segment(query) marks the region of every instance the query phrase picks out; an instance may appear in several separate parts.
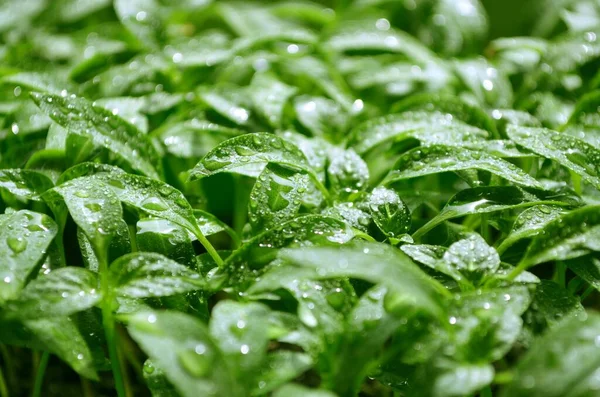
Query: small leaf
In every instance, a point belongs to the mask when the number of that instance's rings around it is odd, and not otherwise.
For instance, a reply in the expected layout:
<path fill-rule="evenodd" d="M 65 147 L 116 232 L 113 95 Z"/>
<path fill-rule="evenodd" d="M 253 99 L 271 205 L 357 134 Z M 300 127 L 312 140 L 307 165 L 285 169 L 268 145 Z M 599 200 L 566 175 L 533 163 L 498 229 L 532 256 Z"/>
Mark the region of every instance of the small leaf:
<path fill-rule="evenodd" d="M 108 248 L 111 240 L 115 235 L 124 229 L 120 226 L 124 223 L 121 205 L 116 195 L 102 183 L 91 180 L 87 176 L 69 181 L 50 190 L 43 194 L 43 198 L 51 208 L 63 227 L 66 220 L 66 209 L 70 213 L 72 218 L 85 234 L 94 248 L 95 254 L 99 257 L 106 258 Z"/>
<path fill-rule="evenodd" d="M 266 306 L 256 303 L 241 303 L 230 301 L 220 301 L 213 310 L 209 326 L 210 332 L 231 367 L 240 383 L 247 383 L 256 376 L 266 356 L 269 337 L 263 327 L 269 315 L 269 310 Z"/>
<path fill-rule="evenodd" d="M 153 397 L 179 397 L 174 386 L 168 381 L 163 371 L 154 364 L 153 360 L 148 359 L 144 362 L 143 369 L 143 374 L 145 382 Z"/>
<path fill-rule="evenodd" d="M 158 33 L 161 26 L 161 21 L 164 11 L 158 2 L 154 0 L 116 0 L 114 3 L 115 12 L 125 27 L 146 47 L 150 49 L 155 49 L 159 47 Z"/>
<path fill-rule="evenodd" d="M 416 148 L 401 156 L 393 168 L 386 177 L 383 183 L 388 184 L 400 180 L 444 172 L 470 170 L 475 169 L 490 172 L 518 185 L 541 188 L 540 183 L 520 169 L 511 163 L 486 153 L 463 148 L 457 149 L 442 145 L 434 145 L 429 147 Z"/>
<path fill-rule="evenodd" d="M 466 239 L 461 240 L 451 245 L 445 253 L 442 260 L 447 263 L 448 267 L 455 270 L 471 281 L 477 284 L 486 275 L 494 274 L 499 267 L 500 263 L 500 258 L 495 249 L 491 247 L 478 235 L 472 234 Z"/>
<path fill-rule="evenodd" d="M 564 213 L 565 211 L 564 207 L 541 204 L 525 210 L 519 214 L 514 223 L 510 233 L 498 248 L 498 252 L 501 253 L 516 242 L 522 239 L 535 236 L 541 232 L 547 224 Z"/>
<path fill-rule="evenodd" d="M 10 214 L 0 215 L 1 234 L 0 239 L 0 255 L 3 259 L 0 263 L 0 302 L 16 298 L 33 271 L 40 265 L 50 244 L 57 233 L 57 226 L 51 218 L 39 213 L 24 210 Z"/>
<path fill-rule="evenodd" d="M 32 98 L 41 109 L 60 125 L 68 130 L 70 135 L 74 134 L 80 137 L 88 139 L 97 148 L 104 148 L 108 150 L 133 169 L 154 178 L 158 178 L 158 154 L 148 139 L 134 127 L 109 111 L 93 104 L 82 98 L 70 97 L 32 93 Z"/>
<path fill-rule="evenodd" d="M 379 229 L 388 237 L 397 237 L 409 231 L 411 224 L 411 216 L 408 208 L 395 191 L 384 187 L 376 187 L 371 193 L 368 200 L 368 204 L 370 211 L 372 217 Z"/>
<path fill-rule="evenodd" d="M 23 199 L 38 201 L 41 201 L 40 195 L 55 185 L 52 182 L 47 176 L 40 172 L 32 170 L 14 169 L 4 169 L 0 171 L 0 189 L 3 189 L 16 196 Z"/>
<path fill-rule="evenodd" d="M 281 119 L 283 115 L 283 110 L 287 101 L 296 93 L 297 89 L 279 81 L 273 76 L 263 73 L 256 73 L 248 89 L 253 105 L 257 112 L 272 128 L 281 128 Z"/>
<path fill-rule="evenodd" d="M 292 219 L 297 215 L 303 205 L 317 207 L 321 201 L 320 194 L 309 177 L 305 172 L 294 171 L 270 162 L 259 176 L 250 193 L 249 206 L 249 221 L 255 231 L 261 231 L 268 230 L 275 226 Z"/>
<path fill-rule="evenodd" d="M 489 133 L 486 131 L 453 118 L 451 114 L 418 110 L 400 113 L 369 120 L 359 125 L 351 131 L 349 143 L 359 154 L 365 153 L 379 145 L 389 141 L 399 142 L 411 138 L 417 139 L 425 146 L 436 144 L 442 144 L 450 146 L 460 146 L 486 139 Z"/>
<path fill-rule="evenodd" d="M 314 269 L 314 277 L 320 279 L 342 277 L 349 277 L 362 279 L 375 283 L 381 283 L 386 285 L 395 292 L 401 292 L 406 299 L 406 303 L 423 309 L 436 314 L 442 314 L 441 301 L 442 296 L 447 294 L 445 288 L 432 279 L 428 277 L 407 257 L 398 250 L 388 245 L 377 243 L 356 242 L 338 247 L 304 247 L 300 249 L 285 249 L 281 251 L 280 258 L 295 265 Z"/>
<path fill-rule="evenodd" d="M 254 389 L 253 394 L 256 395 L 266 394 L 286 382 L 295 379 L 312 366 L 312 360 L 310 355 L 304 353 L 281 350 L 268 354 L 267 359 L 269 363 L 268 368 L 262 371 L 258 381 L 258 387 Z"/>
<path fill-rule="evenodd" d="M 582 208 L 569 212 L 557 218 L 546 224 L 541 233 L 534 237 L 521 262 L 521 266 L 527 267 L 553 260 L 563 260 L 576 258 L 594 252 L 600 251 L 600 206 L 587 206 Z"/>
<path fill-rule="evenodd" d="M 569 317 L 575 317 L 581 319 L 585 319 L 587 314 L 578 297 L 571 295 L 568 291 L 552 281 L 548 280 L 541 280 L 536 287 L 531 306 L 530 311 L 533 312 L 534 318 L 538 321 L 542 318 L 545 331 L 546 327 L 552 328 L 560 324 L 560 322 Z"/>
<path fill-rule="evenodd" d="M 134 298 L 141 298 L 169 296 L 201 289 L 204 284 L 200 275 L 185 266 L 157 253 L 142 252 L 124 255 L 110 265 L 112 290 L 119 295 Z"/>
<path fill-rule="evenodd" d="M 137 225 L 136 243 L 139 251 L 144 252 L 155 252 L 165 256 L 191 269 L 195 269 L 197 264 L 195 253 L 190 234 L 187 230 L 182 227 L 167 220 L 158 218 L 147 218 L 138 220 Z"/>
<path fill-rule="evenodd" d="M 439 214 L 432 219 L 413 234 L 413 238 L 418 238 L 441 223 L 454 218 L 471 214 L 483 214 L 512 209 L 542 205 L 565 206 L 571 206 L 576 203 L 571 201 L 569 197 L 556 197 L 553 193 L 541 191 L 535 191 L 539 196 L 514 186 L 508 186 L 502 187 L 493 186 L 489 187 L 481 187 L 463 190 L 451 198 Z"/>
<path fill-rule="evenodd" d="M 530 350 L 526 352 L 517 365 L 514 380 L 502 390 L 501 397 L 517 397 L 521 396 L 534 397 L 542 396 L 549 397 L 570 397 L 587 395 L 591 396 L 596 393 L 596 372 L 600 366 L 600 357 L 598 353 L 598 336 L 600 332 L 600 316 L 594 313 L 589 313 L 586 319 L 570 318 L 557 325 L 535 342 Z"/>
<path fill-rule="evenodd" d="M 587 143 L 569 135 L 563 134 L 546 129 L 508 126 L 507 131 L 510 138 L 520 145 L 545 158 L 551 159 L 581 176 L 588 182 L 598 188 L 600 188 L 600 150 Z"/>
<path fill-rule="evenodd" d="M 347 198 L 365 189 L 369 178 L 369 171 L 367 165 L 357 153 L 352 149 L 342 150 L 344 149 L 335 148 L 329 152 L 329 164 L 327 171 L 331 188 L 339 198 Z"/>
<path fill-rule="evenodd" d="M 8 314 L 23 319 L 34 319 L 59 316 L 69 316 L 77 312 L 85 310 L 97 304 L 101 300 L 101 295 L 98 291 L 98 281 L 95 273 L 82 268 L 68 267 L 55 270 L 46 275 L 41 275 L 36 279 L 29 283 L 16 300 L 7 303 Z"/>
<path fill-rule="evenodd" d="M 182 397 L 196 397 L 200 395 L 216 394 L 226 396 L 242 396 L 233 374 L 228 366 L 222 353 L 213 341 L 205 324 L 193 317 L 182 313 L 170 312 L 149 312 L 139 311 L 131 315 L 123 317 L 131 336 L 158 366 L 162 369 L 169 380 L 175 387 Z"/>
<path fill-rule="evenodd" d="M 308 163 L 303 153 L 294 145 L 274 135 L 265 133 L 254 133 L 232 138 L 222 143 L 212 150 L 191 170 L 190 179 L 195 180 L 222 172 L 234 172 L 256 177 L 269 162 L 276 163 L 296 169 L 308 169 Z"/>

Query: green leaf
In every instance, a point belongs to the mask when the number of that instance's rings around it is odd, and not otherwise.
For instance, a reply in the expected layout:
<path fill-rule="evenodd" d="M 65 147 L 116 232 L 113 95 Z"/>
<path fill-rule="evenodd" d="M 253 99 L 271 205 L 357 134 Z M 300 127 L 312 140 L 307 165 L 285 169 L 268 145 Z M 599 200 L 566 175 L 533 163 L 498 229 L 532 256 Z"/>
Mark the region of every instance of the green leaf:
<path fill-rule="evenodd" d="M 273 128 L 280 128 L 284 107 L 287 102 L 297 91 L 297 89 L 281 82 L 269 74 L 261 73 L 254 74 L 254 76 L 248 90 L 254 107 L 257 113 Z"/>
<path fill-rule="evenodd" d="M 527 209 L 520 213 L 518 217 L 516 218 L 510 233 L 498 248 L 498 252 L 501 253 L 516 242 L 525 238 L 530 238 L 540 233 L 548 223 L 565 213 L 564 207 L 541 204 Z"/>
<path fill-rule="evenodd" d="M 551 159 L 582 177 L 588 182 L 598 188 L 600 188 L 600 150 L 591 145 L 572 136 L 545 129 L 508 126 L 507 131 L 510 138 L 520 145 L 545 158 Z"/>
<path fill-rule="evenodd" d="M 220 348 L 229 365 L 233 368 L 234 374 L 241 384 L 245 383 L 247 388 L 250 382 L 257 374 L 258 370 L 265 359 L 269 340 L 269 336 L 265 331 L 263 326 L 269 316 L 269 308 L 257 303 L 239 303 L 231 301 L 222 301 L 215 306 L 209 326 L 210 332 L 217 344 Z"/>
<path fill-rule="evenodd" d="M 383 182 L 385 184 L 426 175 L 452 171 L 477 170 L 487 171 L 517 185 L 530 187 L 541 188 L 540 183 L 516 166 L 502 159 L 480 151 L 476 151 L 463 148 L 458 149 L 442 145 L 433 145 L 428 147 L 416 148 L 401 156 Z"/>
<path fill-rule="evenodd" d="M 88 176 L 68 181 L 44 193 L 42 197 L 51 208 L 63 228 L 66 220 L 66 211 L 68 211 L 75 222 L 90 241 L 97 256 L 106 258 L 107 252 L 110 242 L 116 234 L 122 232 L 123 216 L 121 205 L 116 195 L 102 183 L 91 180 Z"/>
<path fill-rule="evenodd" d="M 153 397 L 178 397 L 175 387 L 170 383 L 168 381 L 163 370 L 157 367 L 151 359 L 147 359 L 144 363 L 143 368 L 143 374 L 145 382 Z"/>
<path fill-rule="evenodd" d="M 201 289 L 204 284 L 200 275 L 187 267 L 157 253 L 142 252 L 124 255 L 110 265 L 110 276 L 112 289 L 116 295 L 134 298 L 143 298 L 169 296 Z"/>
<path fill-rule="evenodd" d="M 454 218 L 472 214 L 483 214 L 512 209 L 544 205 L 549 206 L 572 206 L 575 204 L 570 197 L 561 197 L 549 192 L 539 191 L 534 191 L 536 194 L 531 193 L 520 188 L 512 186 L 498 187 L 495 186 L 491 187 L 481 187 L 463 190 L 452 197 L 438 215 L 433 218 L 413 234 L 413 238 L 418 238 L 441 223 Z"/>
<path fill-rule="evenodd" d="M 411 225 L 411 217 L 409 209 L 395 191 L 384 187 L 376 187 L 371 193 L 368 200 L 368 204 L 371 216 L 378 227 L 387 237 L 396 237 L 408 232 Z"/>
<path fill-rule="evenodd" d="M 234 376 L 226 362 L 223 354 L 213 341 L 206 326 L 194 317 L 176 312 L 146 312 L 140 311 L 124 317 L 130 335 L 150 357 L 156 365 L 162 369 L 169 380 L 183 397 L 191 397 L 216 393 L 221 395 L 234 396 L 242 396 L 241 390 L 235 381 Z"/>
<path fill-rule="evenodd" d="M 191 269 L 195 268 L 197 264 L 190 234 L 187 230 L 176 224 L 164 219 L 156 218 L 147 218 L 137 221 L 137 227 L 136 241 L 139 252 L 155 252 L 163 255 L 182 264 Z"/>
<path fill-rule="evenodd" d="M 308 163 L 303 153 L 294 145 L 274 135 L 265 133 L 254 133 L 232 138 L 222 143 L 210 151 L 190 172 L 190 179 L 195 180 L 222 172 L 232 172 L 257 177 L 268 162 L 276 163 L 296 169 L 309 169 Z"/>
<path fill-rule="evenodd" d="M 521 262 L 520 267 L 528 267 L 553 260 L 563 260 L 576 258 L 594 252 L 600 251 L 600 206 L 587 206 L 567 213 L 546 224 L 541 233 L 534 237 Z"/>
<path fill-rule="evenodd" d="M 69 131 L 69 135 L 75 135 L 90 142 L 94 148 L 105 148 L 117 157 L 121 161 L 133 169 L 154 178 L 158 178 L 159 170 L 158 154 L 146 136 L 142 134 L 134 127 L 109 111 L 93 104 L 82 98 L 32 93 L 32 98 L 40 108 L 55 121 Z M 74 163 L 78 162 L 76 158 Z"/>
<path fill-rule="evenodd" d="M 114 3 L 115 12 L 125 27 L 146 47 L 150 49 L 157 49 L 159 45 L 157 36 L 160 29 L 164 10 L 161 9 L 160 3 L 155 0 L 116 0 Z"/>
<path fill-rule="evenodd" d="M 269 363 L 268 368 L 262 371 L 261 375 L 259 376 L 258 387 L 254 389 L 253 394 L 258 395 L 266 394 L 286 382 L 295 379 L 312 366 L 312 360 L 309 354 L 297 352 L 292 352 L 283 350 L 273 352 L 267 355 L 267 360 Z"/>
<path fill-rule="evenodd" d="M 510 397 L 526 396 L 530 397 L 545 396 L 590 396 L 596 394 L 596 372 L 600 366 L 600 360 L 597 353 L 598 347 L 598 336 L 600 332 L 600 317 L 595 313 L 589 313 L 587 319 L 570 318 L 555 327 L 541 337 L 523 357 L 517 365 L 514 380 L 502 390 L 501 396 Z"/>
<path fill-rule="evenodd" d="M 568 291 L 552 281 L 548 280 L 541 280 L 536 287 L 530 310 L 534 312 L 534 318 L 538 321 L 543 320 L 543 326 L 553 328 L 566 318 L 571 317 L 575 317 L 581 319 L 585 319 L 587 314 L 578 297 L 571 295 Z"/>
<path fill-rule="evenodd" d="M 293 104 L 298 122 L 314 136 L 325 136 L 335 141 L 339 139 L 340 135 L 344 133 L 347 128 L 348 122 L 348 116 L 340 104 L 330 99 L 322 97 L 300 96 L 295 98 Z"/>
<path fill-rule="evenodd" d="M 451 245 L 445 253 L 443 259 L 449 269 L 453 269 L 452 274 L 456 271 L 472 282 L 477 283 L 487 275 L 494 274 L 498 269 L 500 265 L 500 258 L 496 250 L 488 245 L 483 238 L 476 234 L 472 234 L 466 239 L 461 240 Z"/>
<path fill-rule="evenodd" d="M 388 286 L 393 292 L 401 292 L 407 305 L 417 307 L 438 315 L 443 313 L 441 298 L 449 293 L 433 279 L 428 278 L 413 262 L 400 251 L 390 246 L 378 243 L 358 242 L 337 247 L 307 247 L 282 250 L 279 256 L 284 260 L 298 266 L 308 267 L 314 269 L 313 277 L 320 279 L 343 277 L 349 277 L 362 279 L 375 283 L 382 283 Z"/>
<path fill-rule="evenodd" d="M 270 162 L 261 173 L 250 194 L 248 215 L 250 223 L 255 231 L 261 231 L 268 230 L 282 223 L 293 219 L 299 212 L 302 206 L 309 207 L 318 207 L 322 200 L 318 191 L 315 187 L 310 178 L 305 172 L 291 170 Z"/>
<path fill-rule="evenodd" d="M 32 170 L 14 169 L 4 169 L 0 171 L 0 188 L 20 198 L 28 200 L 41 201 L 40 195 L 55 185 L 52 182 L 47 176 L 40 172 Z"/>
<path fill-rule="evenodd" d="M 352 149 L 342 150 L 344 149 L 335 148 L 329 152 L 329 164 L 327 168 L 327 173 L 332 191 L 341 199 L 347 198 L 365 189 L 369 178 L 369 171 L 367 165 L 357 153 Z"/>
<path fill-rule="evenodd" d="M 54 221 L 44 214 L 24 210 L 10 214 L 0 215 L 0 222 L 2 233 L 0 240 L 0 255 L 3 259 L 0 266 L 0 277 L 2 281 L 0 285 L 0 301 L 4 302 L 10 299 L 16 298 L 30 276 L 41 264 L 46 252 L 57 233 L 57 227 Z"/>
<path fill-rule="evenodd" d="M 379 145 L 389 141 L 398 142 L 411 138 L 419 140 L 423 146 L 442 144 L 449 146 L 463 146 L 488 138 L 488 132 L 454 118 L 450 114 L 433 111 L 427 111 L 417 110 L 384 116 L 380 118 L 372 119 L 360 124 L 351 131 L 349 143 L 359 154 L 365 153 Z"/>
<path fill-rule="evenodd" d="M 102 298 L 98 290 L 98 281 L 95 273 L 85 269 L 74 267 L 68 267 L 51 271 L 48 275 L 43 274 L 28 284 L 23 290 L 17 299 L 8 302 L 6 307 L 9 311 L 9 315 L 24 319 L 35 319 L 59 316 L 69 316 L 77 312 L 85 310 L 97 304 Z"/>

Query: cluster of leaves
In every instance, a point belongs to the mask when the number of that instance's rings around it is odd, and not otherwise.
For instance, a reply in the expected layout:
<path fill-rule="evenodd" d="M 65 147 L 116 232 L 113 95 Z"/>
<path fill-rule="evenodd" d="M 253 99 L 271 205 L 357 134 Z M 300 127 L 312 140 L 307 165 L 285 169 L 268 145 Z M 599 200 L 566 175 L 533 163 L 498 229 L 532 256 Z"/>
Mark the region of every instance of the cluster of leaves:
<path fill-rule="evenodd" d="M 592 396 L 600 394 L 600 314 L 596 313 L 600 283 L 600 50 L 600 0 L 530 1 L 535 17 L 510 37 L 489 39 L 493 15 L 477 0 L 360 0 L 335 2 L 241 2 L 198 0 L 5 0 L 0 3 L 0 252 L 0 395 L 92 395 L 96 393 L 165 396 L 437 396 Z M 36 368 L 34 380 L 21 378 L 32 365 Z M 49 358 L 57 362 L 45 373 Z"/>

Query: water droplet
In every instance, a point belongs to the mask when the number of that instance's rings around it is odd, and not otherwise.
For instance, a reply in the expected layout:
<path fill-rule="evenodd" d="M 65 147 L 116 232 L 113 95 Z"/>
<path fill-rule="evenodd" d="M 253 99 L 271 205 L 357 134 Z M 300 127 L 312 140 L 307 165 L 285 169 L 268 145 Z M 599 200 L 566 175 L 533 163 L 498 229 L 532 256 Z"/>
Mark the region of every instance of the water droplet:
<path fill-rule="evenodd" d="M 8 246 L 13 252 L 13 253 L 18 254 L 24 251 L 27 247 L 27 240 L 26 240 L 21 237 L 8 237 L 6 241 Z"/>

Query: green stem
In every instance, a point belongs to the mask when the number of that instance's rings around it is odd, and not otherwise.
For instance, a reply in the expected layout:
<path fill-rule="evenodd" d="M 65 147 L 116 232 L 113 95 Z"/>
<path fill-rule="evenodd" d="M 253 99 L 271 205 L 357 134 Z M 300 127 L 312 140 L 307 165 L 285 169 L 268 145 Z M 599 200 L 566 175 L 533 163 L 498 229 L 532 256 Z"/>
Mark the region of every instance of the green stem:
<path fill-rule="evenodd" d="M 507 276 L 506 279 L 510 281 L 512 281 L 517 277 L 524 271 L 526 270 L 528 266 L 527 262 L 522 260 Z"/>
<path fill-rule="evenodd" d="M 481 217 L 480 229 L 482 238 L 487 242 L 490 242 L 490 232 L 488 222 L 488 216 L 484 213 Z"/>
<path fill-rule="evenodd" d="M 102 294 L 103 297 L 101 310 L 102 312 L 102 321 L 108 348 L 109 355 L 116 389 L 118 397 L 126 397 L 126 395 L 117 347 L 114 316 L 112 308 L 113 300 L 113 296 L 110 290 L 110 282 L 108 272 L 107 249 L 99 249 L 97 253 L 99 264 Z"/>
<path fill-rule="evenodd" d="M 334 203 L 333 202 L 330 195 L 328 190 L 318 178 L 317 175 L 310 171 L 309 175 L 313 181 L 315 185 L 322 194 L 324 198 L 328 205 L 332 205 Z"/>
<path fill-rule="evenodd" d="M 595 287 L 591 286 L 589 286 L 582 294 L 580 300 L 582 301 L 586 299 L 595 289 Z"/>
<path fill-rule="evenodd" d="M 514 374 L 510 371 L 505 371 L 501 372 L 497 372 L 494 378 L 494 383 L 497 384 L 505 384 L 509 383 L 513 380 Z"/>
<path fill-rule="evenodd" d="M 582 179 L 580 175 L 575 173 L 571 171 L 570 173 L 575 192 L 580 196 L 582 195 L 582 190 L 581 179 Z"/>
<path fill-rule="evenodd" d="M 32 393 L 32 397 L 40 397 L 42 390 L 44 378 L 50 354 L 46 351 L 44 351 L 39 362 L 37 369 Z"/>
<path fill-rule="evenodd" d="M 82 391 L 82 396 L 85 397 L 94 397 L 94 392 L 91 383 L 85 378 L 81 376 L 80 375 L 80 380 Z"/>
<path fill-rule="evenodd" d="M 566 266 L 564 262 L 560 261 L 559 260 L 556 264 L 554 277 L 554 281 L 559 285 L 564 288 L 566 288 Z"/>
<path fill-rule="evenodd" d="M 1 367 L 0 368 L 0 397 L 9 397 L 9 395 L 8 388 L 7 388 L 4 376 L 4 374 Z"/>
<path fill-rule="evenodd" d="M 204 247 L 207 251 L 209 255 L 213 258 L 218 267 L 222 267 L 223 265 L 223 261 L 222 259 L 216 250 L 208 240 L 202 233 L 199 229 L 198 229 L 195 234 L 198 240 Z"/>
<path fill-rule="evenodd" d="M 237 235 L 241 235 L 247 219 L 249 195 L 249 192 L 246 186 L 246 182 L 244 178 L 240 176 L 235 176 L 234 181 L 234 201 L 233 224 L 233 228 Z"/>

